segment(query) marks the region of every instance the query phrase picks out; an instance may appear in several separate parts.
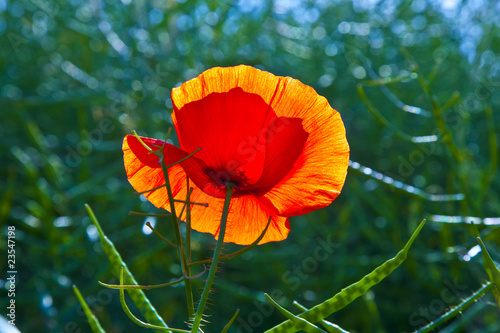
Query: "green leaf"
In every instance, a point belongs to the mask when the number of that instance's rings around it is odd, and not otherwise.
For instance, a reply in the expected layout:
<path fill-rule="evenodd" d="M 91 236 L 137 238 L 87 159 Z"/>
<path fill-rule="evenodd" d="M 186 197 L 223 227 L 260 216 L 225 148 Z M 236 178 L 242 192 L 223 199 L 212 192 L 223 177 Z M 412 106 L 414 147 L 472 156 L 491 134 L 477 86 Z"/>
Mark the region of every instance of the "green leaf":
<path fill-rule="evenodd" d="M 315 306 L 309 310 L 297 316 L 306 320 L 311 323 L 319 322 L 330 315 L 346 306 L 359 297 L 363 295 L 372 287 L 377 284 L 390 274 L 403 263 L 412 244 L 425 224 L 425 220 L 423 220 L 418 227 L 402 250 L 393 258 L 388 260 L 357 282 L 342 290 L 331 298 Z M 289 332 L 294 329 L 295 324 L 290 320 L 288 320 L 270 329 L 265 333 Z"/>
<path fill-rule="evenodd" d="M 487 250 L 485 245 L 480 237 L 477 237 L 477 240 L 482 250 L 483 254 L 483 265 L 491 282 L 495 285 L 497 291 L 497 295 L 500 288 L 500 271 L 491 257 L 488 251 Z"/>
<path fill-rule="evenodd" d="M 98 231 L 101 243 L 105 253 L 109 260 L 112 266 L 112 271 L 119 272 L 120 268 L 124 267 L 125 277 L 127 284 L 139 285 L 135 279 L 113 244 L 104 233 L 96 217 L 88 204 L 84 205 L 93 223 L 96 227 Z M 127 291 L 131 298 L 139 310 L 148 322 L 158 326 L 168 327 L 144 293 L 142 290 L 132 289 Z"/>
<path fill-rule="evenodd" d="M 98 320 L 91 311 L 76 285 L 73 285 L 73 290 L 79 301 L 83 309 L 93 333 L 106 333 L 104 329 L 101 326 Z"/>

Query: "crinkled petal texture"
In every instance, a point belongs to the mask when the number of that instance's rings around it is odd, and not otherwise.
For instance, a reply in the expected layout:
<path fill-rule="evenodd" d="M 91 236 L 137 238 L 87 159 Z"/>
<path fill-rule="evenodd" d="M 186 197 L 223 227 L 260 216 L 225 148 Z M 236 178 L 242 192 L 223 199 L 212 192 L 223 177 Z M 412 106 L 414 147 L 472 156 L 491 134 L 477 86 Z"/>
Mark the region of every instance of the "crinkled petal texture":
<path fill-rule="evenodd" d="M 265 228 L 270 217 L 272 217 L 270 225 L 261 243 L 286 239 L 289 232 L 288 218 L 278 216 L 267 206 L 250 194 L 232 198 L 226 228 L 225 241 L 244 245 L 253 243 L 260 235 Z M 166 188 L 162 169 L 158 156 L 152 153 L 140 143 L 138 139 L 131 135 L 127 135 L 124 140 L 123 145 L 124 158 L 126 171 L 129 181 L 137 192 L 144 194 L 146 198 L 156 206 L 171 211 Z M 191 205 L 192 228 L 198 231 L 212 233 L 217 239 L 219 230 L 224 200 L 207 194 L 191 181 L 189 186 L 194 188 L 190 198 L 190 202 L 205 203 L 209 206 Z M 174 198 L 181 200 L 187 200 L 187 174 L 191 178 L 207 177 L 196 173 L 203 169 L 204 162 L 193 156 L 178 164 L 176 164 L 168 169 L 168 174 Z M 166 165 L 172 164 L 186 157 L 188 153 L 172 145 L 165 144 L 163 151 Z M 163 141 L 142 137 L 142 141 L 154 151 L 162 148 Z M 175 208 L 177 213 L 181 212 L 183 203 L 176 203 Z"/>
<path fill-rule="evenodd" d="M 342 121 L 337 111 L 331 108 L 326 99 L 320 96 L 311 88 L 292 78 L 275 76 L 248 66 L 210 69 L 172 91 L 172 100 L 174 105 L 173 122 L 176 128 L 181 148 L 165 145 L 164 150 L 166 165 L 186 156 L 198 148 L 202 149 L 192 157 L 168 170 L 174 197 L 180 200 L 186 200 L 186 186 L 188 177 L 194 189 L 190 201 L 208 204 L 208 208 L 192 204 L 192 226 L 195 230 L 211 233 L 218 236 L 226 183 L 231 182 L 236 185 L 231 203 L 224 241 L 245 244 L 252 243 L 261 234 L 270 216 L 271 224 L 261 243 L 281 240 L 287 237 L 289 230 L 288 217 L 303 214 L 329 205 L 338 195 L 345 181 L 349 155 L 349 149 Z M 164 184 L 161 168 L 155 155 L 150 153 L 135 137 L 127 136 L 124 143 L 125 164 L 129 181 L 139 193 L 150 190 Z M 165 187 L 144 194 L 157 207 L 170 209 Z M 156 140 L 144 138 L 144 143 L 157 150 L 163 143 Z"/>

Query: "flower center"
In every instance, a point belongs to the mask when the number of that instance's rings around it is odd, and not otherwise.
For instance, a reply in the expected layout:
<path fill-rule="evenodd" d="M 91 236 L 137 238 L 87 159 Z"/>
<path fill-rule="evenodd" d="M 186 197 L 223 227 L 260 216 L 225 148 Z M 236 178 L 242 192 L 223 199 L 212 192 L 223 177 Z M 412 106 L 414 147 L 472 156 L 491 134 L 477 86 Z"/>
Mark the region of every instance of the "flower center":
<path fill-rule="evenodd" d="M 224 197 L 226 184 L 230 182 L 234 184 L 234 188 L 233 197 L 237 197 L 243 195 L 245 191 L 245 187 L 249 186 L 249 180 L 244 171 L 242 171 L 240 167 L 230 168 L 224 168 L 222 167 L 216 168 L 209 167 L 202 170 L 205 174 L 209 176 L 213 182 L 210 184 L 210 188 L 205 188 L 205 192 L 216 197 Z"/>

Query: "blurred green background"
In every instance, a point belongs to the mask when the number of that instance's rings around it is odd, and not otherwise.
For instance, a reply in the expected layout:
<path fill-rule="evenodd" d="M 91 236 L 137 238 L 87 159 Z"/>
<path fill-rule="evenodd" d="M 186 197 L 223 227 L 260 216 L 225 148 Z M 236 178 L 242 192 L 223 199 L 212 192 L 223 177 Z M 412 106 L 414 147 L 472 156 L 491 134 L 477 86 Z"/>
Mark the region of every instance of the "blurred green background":
<path fill-rule="evenodd" d="M 249 64 L 279 75 L 294 77 L 315 88 L 343 115 L 353 163 L 341 196 L 328 208 L 291 219 L 291 235 L 283 242 L 266 244 L 222 265 L 210 301 L 207 332 L 219 332 L 238 307 L 242 312 L 230 332 L 262 332 L 285 319 L 265 302 L 263 292 L 271 293 L 288 310 L 294 299 L 309 307 L 327 299 L 397 253 L 423 218 L 429 219 L 404 264 L 367 294 L 328 319 L 353 332 L 411 332 L 433 320 L 477 290 L 488 279 L 471 228 L 464 223 L 450 223 L 449 216 L 500 217 L 500 204 L 497 166 L 500 95 L 500 2 L 483 0 L 411 1 L 387 0 L 348 1 L 254 0 L 226 1 L 122 0 L 16 1 L 0 0 L 0 162 L 1 289 L 0 316 L 6 316 L 6 236 L 8 224 L 16 227 L 16 325 L 23 332 L 90 332 L 88 323 L 70 286 L 77 285 L 107 332 L 147 332 L 130 321 L 121 309 L 118 294 L 98 286 L 97 281 L 118 283 L 83 206 L 89 204 L 140 284 L 164 283 L 181 273 L 174 251 L 144 227 L 145 217 L 129 216 L 128 211 L 159 212 L 151 204 L 134 195 L 124 172 L 121 148 L 123 136 L 135 129 L 142 135 L 163 138 L 171 124 L 170 89 L 211 67 Z M 491 292 L 446 326 L 447 332 L 500 332 L 499 312 Z M 145 292 L 162 316 L 173 327 L 186 328 L 185 292 L 182 286 Z M 491 218 L 478 227 L 494 260 L 500 261 L 500 220 Z M 193 258 L 209 258 L 215 243 L 210 235 L 194 233 Z M 315 264 L 310 258 L 319 245 L 332 243 L 329 257 Z M 163 234 L 171 236 L 170 221 L 150 219 Z M 193 281 L 197 299 L 204 281 Z M 239 248 L 233 245 L 225 245 L 225 254 Z M 357 92 L 361 83 L 366 99 Z M 437 142 L 414 142 L 431 140 L 435 134 Z"/>

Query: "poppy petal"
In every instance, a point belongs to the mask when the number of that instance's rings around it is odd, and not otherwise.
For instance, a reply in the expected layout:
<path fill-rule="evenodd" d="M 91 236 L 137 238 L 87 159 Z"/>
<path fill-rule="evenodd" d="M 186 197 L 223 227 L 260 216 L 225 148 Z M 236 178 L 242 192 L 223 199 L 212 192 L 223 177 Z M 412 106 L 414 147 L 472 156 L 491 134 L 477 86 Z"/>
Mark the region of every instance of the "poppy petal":
<path fill-rule="evenodd" d="M 345 135 L 345 129 L 338 112 L 331 108 L 326 98 L 320 96 L 310 87 L 290 77 L 278 77 L 266 72 L 247 66 L 241 65 L 230 68 L 222 68 L 218 67 L 207 70 L 194 79 L 188 81 L 178 88 L 174 88 L 172 92 L 172 99 L 176 109 L 180 109 L 186 104 L 203 99 L 213 93 L 222 93 L 238 87 L 246 92 L 259 95 L 274 111 L 278 117 L 297 118 L 302 120 L 301 124 L 308 136 L 302 152 L 295 162 L 293 167 L 282 180 L 266 193 L 258 199 L 268 205 L 272 204 L 280 216 L 291 216 L 303 214 L 328 205 L 337 197 L 344 183 L 347 172 L 349 153 L 349 147 Z M 175 111 L 173 115 L 174 124 L 177 124 Z"/>
<path fill-rule="evenodd" d="M 276 90 L 280 97 L 272 100 L 271 105 L 279 117 L 300 118 L 305 131 L 309 134 L 301 155 L 297 160 L 292 171 L 279 183 L 263 196 L 274 205 L 281 216 L 290 216 L 301 215 L 329 205 L 339 194 L 343 186 L 347 172 L 349 157 L 349 148 L 345 134 L 345 129 L 339 113 L 331 107 L 326 99 L 316 93 L 314 89 L 294 79 L 288 78 L 283 78 Z"/>
<path fill-rule="evenodd" d="M 173 103 L 177 109 L 181 109 L 185 105 L 194 101 L 200 100 L 213 93 L 224 93 L 239 86 L 244 92 L 260 95 L 266 104 L 270 106 L 270 102 L 277 93 L 276 88 L 281 79 L 284 79 L 267 72 L 261 71 L 250 66 L 240 65 L 241 66 L 222 68 L 224 67 L 216 67 L 206 70 L 197 77 L 184 83 L 179 87 L 173 89 L 171 95 Z"/>
<path fill-rule="evenodd" d="M 228 217 L 224 242 L 230 242 L 242 245 L 247 245 L 253 243 L 260 235 L 264 230 L 270 216 L 272 216 L 271 222 L 268 229 L 259 244 L 286 239 L 289 232 L 289 227 L 288 218 L 276 216 L 273 214 L 272 210 L 252 196 L 240 196 L 242 197 L 231 198 L 231 202 Z M 213 197 L 196 188 L 191 197 L 191 201 L 201 203 L 208 203 L 208 207 L 196 205 L 192 206 L 191 216 L 192 220 L 191 224 L 192 228 L 198 231 L 210 233 L 218 237 L 224 201 L 224 199 Z"/>
<path fill-rule="evenodd" d="M 157 207 L 165 208 L 170 211 L 169 201 L 166 187 L 161 187 L 165 182 L 164 176 L 158 156 L 152 153 L 142 145 L 136 137 L 132 135 L 127 135 L 123 142 L 124 162 L 127 175 L 129 181 L 136 191 L 140 193 L 144 192 L 145 197 Z M 204 187 L 208 187 L 212 185 L 211 181 L 207 175 L 202 171 L 205 166 L 203 162 L 192 155 L 186 160 L 169 168 L 168 173 L 173 195 L 175 199 L 185 200 L 187 194 L 186 189 L 186 171 L 197 186 Z M 173 164 L 189 155 L 188 153 L 170 144 L 165 144 L 163 154 L 166 165 Z M 144 137 L 140 137 L 142 141 L 154 151 L 162 148 L 164 141 Z M 181 203 L 178 207 L 182 207 Z"/>
<path fill-rule="evenodd" d="M 265 159 L 265 143 L 261 138 L 261 133 L 277 118 L 274 111 L 259 95 L 247 93 L 238 87 L 223 93 L 212 93 L 201 99 L 184 104 L 181 108 L 177 107 L 177 101 L 173 99 L 174 105 L 173 121 L 176 128 L 181 148 L 187 151 L 191 151 L 199 147 L 203 148 L 197 156 L 205 162 L 209 168 L 208 172 L 212 174 L 212 178 L 228 178 L 224 181 L 243 182 L 247 184 L 255 183 L 261 176 L 263 172 Z"/>
<path fill-rule="evenodd" d="M 269 128 L 266 134 L 266 156 L 264 169 L 265 171 L 257 183 L 249 187 L 249 192 L 259 195 L 266 193 L 270 190 L 277 184 L 282 181 L 285 176 L 292 170 L 297 159 L 301 154 L 309 133 L 304 131 L 301 124 L 302 120 L 298 118 L 294 118 L 278 117 Z"/>
<path fill-rule="evenodd" d="M 311 131 L 303 149 L 301 156 L 296 160 L 293 170 L 268 192 L 260 200 L 270 201 L 281 216 L 290 216 L 301 215 L 329 205 L 339 194 L 343 186 L 347 172 L 349 157 L 349 148 L 345 137 L 343 124 L 338 113 L 333 114 L 326 112 L 315 114 L 317 121 L 316 126 L 312 125 L 307 129 Z"/>

